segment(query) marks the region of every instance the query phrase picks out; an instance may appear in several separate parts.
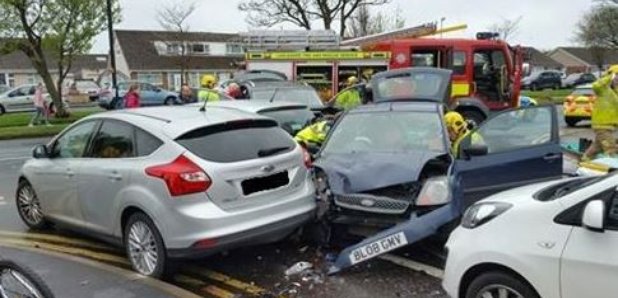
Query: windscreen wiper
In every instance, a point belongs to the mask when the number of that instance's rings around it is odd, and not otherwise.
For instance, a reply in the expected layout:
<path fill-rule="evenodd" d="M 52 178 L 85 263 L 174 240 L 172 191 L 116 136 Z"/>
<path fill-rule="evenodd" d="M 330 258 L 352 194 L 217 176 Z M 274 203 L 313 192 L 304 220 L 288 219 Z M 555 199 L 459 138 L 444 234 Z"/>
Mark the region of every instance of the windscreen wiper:
<path fill-rule="evenodd" d="M 258 157 L 265 157 L 274 155 L 281 152 L 286 151 L 291 149 L 291 147 L 287 146 L 289 147 L 277 147 L 269 149 L 263 149 L 258 151 Z"/>

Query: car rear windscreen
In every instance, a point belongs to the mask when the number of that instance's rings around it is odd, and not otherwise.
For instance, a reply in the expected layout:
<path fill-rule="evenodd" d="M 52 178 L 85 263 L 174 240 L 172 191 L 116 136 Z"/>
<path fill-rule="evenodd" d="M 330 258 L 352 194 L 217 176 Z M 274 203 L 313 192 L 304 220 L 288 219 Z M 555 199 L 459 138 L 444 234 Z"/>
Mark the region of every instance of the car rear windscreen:
<path fill-rule="evenodd" d="M 204 127 L 193 130 L 177 138 L 176 142 L 183 146 L 196 155 L 208 161 L 226 163 L 255 159 L 290 152 L 295 148 L 296 144 L 291 137 L 272 120 L 252 120 L 246 121 L 245 120 Z"/>

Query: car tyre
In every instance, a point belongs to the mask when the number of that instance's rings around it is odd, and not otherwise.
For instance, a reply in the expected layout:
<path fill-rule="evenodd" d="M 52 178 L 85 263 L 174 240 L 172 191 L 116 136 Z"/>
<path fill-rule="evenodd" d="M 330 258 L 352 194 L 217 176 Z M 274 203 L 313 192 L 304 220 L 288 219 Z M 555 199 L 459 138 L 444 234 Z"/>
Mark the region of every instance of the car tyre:
<path fill-rule="evenodd" d="M 26 180 L 19 181 L 16 193 L 16 205 L 18 213 L 23 222 L 31 229 L 38 230 L 43 230 L 49 227 L 49 223 L 46 219 L 42 210 L 39 199 L 32 185 Z"/>
<path fill-rule="evenodd" d="M 533 91 L 538 91 L 539 88 L 537 84 L 535 83 L 534 83 L 530 85 L 530 90 Z"/>
<path fill-rule="evenodd" d="M 474 125 L 474 127 L 478 127 L 481 123 L 485 121 L 485 117 L 481 112 L 474 110 L 464 110 L 460 112 L 463 117 L 468 121 L 472 122 Z"/>
<path fill-rule="evenodd" d="M 139 212 L 130 216 L 124 229 L 124 243 L 127 255 L 132 266 L 135 271 L 143 275 L 155 278 L 160 278 L 164 277 L 166 270 L 167 257 L 166 250 L 161 234 L 151 219 L 143 213 Z"/>
<path fill-rule="evenodd" d="M 6 111 L 3 105 L 0 105 L 0 116 L 6 113 Z"/>
<path fill-rule="evenodd" d="M 512 297 L 535 298 L 540 298 L 534 289 L 524 281 L 504 272 L 495 271 L 493 272 L 483 273 L 474 279 L 470 284 L 465 293 L 465 298 L 494 297 Z M 504 296 L 505 290 L 508 295 Z"/>
<path fill-rule="evenodd" d="M 565 121 L 568 127 L 575 127 L 579 121 L 576 119 L 571 118 L 569 117 L 565 117 Z"/>
<path fill-rule="evenodd" d="M 165 99 L 164 104 L 165 105 L 169 106 L 174 105 L 175 105 L 175 101 L 177 100 L 173 97 L 169 97 Z"/>

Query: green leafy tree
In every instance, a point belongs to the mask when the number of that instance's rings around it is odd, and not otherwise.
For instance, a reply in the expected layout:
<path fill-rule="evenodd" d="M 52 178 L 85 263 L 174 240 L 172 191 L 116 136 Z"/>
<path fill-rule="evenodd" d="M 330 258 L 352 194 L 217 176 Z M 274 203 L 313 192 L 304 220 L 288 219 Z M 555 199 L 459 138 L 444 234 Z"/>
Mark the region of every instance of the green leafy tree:
<path fill-rule="evenodd" d="M 62 85 L 71 68 L 73 59 L 77 55 L 86 53 L 91 49 L 94 38 L 100 33 L 107 29 L 106 1 L 78 0 L 0 0 L 0 35 L 5 41 L 2 46 L 2 52 L 21 51 L 29 58 L 33 66 L 41 77 L 50 95 L 57 110 L 57 117 L 63 117 L 68 115 L 62 104 Z M 113 19 L 116 23 L 120 20 L 120 8 L 118 0 L 112 0 Z"/>

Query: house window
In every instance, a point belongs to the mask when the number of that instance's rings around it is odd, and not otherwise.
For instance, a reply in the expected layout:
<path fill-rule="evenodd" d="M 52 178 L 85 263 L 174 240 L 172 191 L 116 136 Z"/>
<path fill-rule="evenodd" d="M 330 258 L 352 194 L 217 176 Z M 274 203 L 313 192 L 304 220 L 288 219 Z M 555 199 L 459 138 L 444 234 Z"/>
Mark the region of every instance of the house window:
<path fill-rule="evenodd" d="M 182 53 L 182 45 L 179 43 L 171 43 L 167 44 L 167 53 L 170 55 L 181 55 Z"/>
<path fill-rule="evenodd" d="M 0 73 L 0 85 L 2 85 L 10 87 L 14 87 L 15 85 L 15 78 L 13 73 Z"/>
<path fill-rule="evenodd" d="M 241 45 L 239 44 L 227 44 L 226 47 L 226 52 L 228 55 L 231 54 L 242 54 L 244 51 Z"/>
<path fill-rule="evenodd" d="M 28 75 L 27 76 L 27 84 L 36 84 L 38 82 L 37 78 L 35 74 L 30 74 Z"/>
<path fill-rule="evenodd" d="M 146 83 L 148 83 L 159 86 L 162 84 L 162 74 L 158 73 L 138 73 L 137 76 L 138 81 Z"/>
<path fill-rule="evenodd" d="M 191 47 L 191 52 L 195 54 L 206 54 L 207 52 L 206 47 L 204 44 L 198 43 L 200 44 L 192 44 Z"/>

